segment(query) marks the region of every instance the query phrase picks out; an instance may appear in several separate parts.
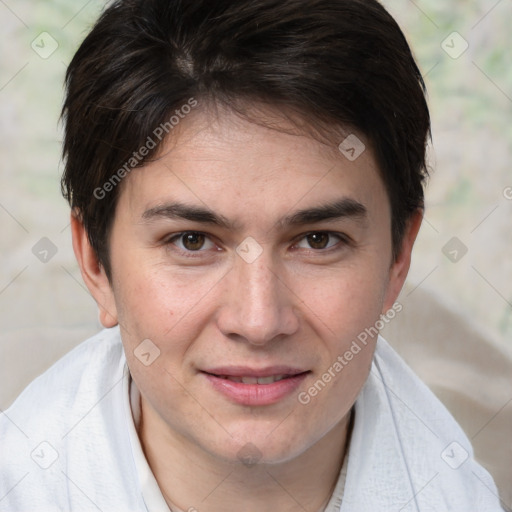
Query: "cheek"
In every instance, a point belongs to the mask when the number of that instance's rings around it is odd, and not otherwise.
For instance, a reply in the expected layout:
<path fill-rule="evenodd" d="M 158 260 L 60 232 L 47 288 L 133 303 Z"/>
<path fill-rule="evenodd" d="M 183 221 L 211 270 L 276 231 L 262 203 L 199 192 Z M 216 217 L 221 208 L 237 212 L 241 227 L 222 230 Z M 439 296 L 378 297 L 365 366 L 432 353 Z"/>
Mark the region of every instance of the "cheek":
<path fill-rule="evenodd" d="M 135 258 L 130 261 L 123 261 L 120 267 L 126 269 L 122 279 L 116 280 L 115 292 L 117 301 L 121 306 L 121 313 L 126 321 L 139 320 L 142 324 L 150 320 L 160 319 L 158 324 L 152 323 L 154 329 L 161 331 L 172 328 L 173 324 L 189 314 L 193 314 L 196 308 L 222 278 L 222 274 L 218 272 L 203 272 L 195 268 L 176 269 L 159 262 L 144 261 L 141 257 L 138 265 Z"/>
<path fill-rule="evenodd" d="M 185 391 L 183 369 L 187 352 L 200 334 L 206 320 L 210 317 L 207 296 L 216 281 L 206 277 L 180 275 L 167 268 L 149 265 L 145 269 L 141 266 L 115 288 L 117 303 L 121 305 L 118 309 L 120 328 L 128 364 L 131 373 L 141 392 L 152 405 L 158 409 L 158 404 L 165 403 L 164 394 L 170 395 L 174 404 L 186 404 L 191 398 Z"/>
<path fill-rule="evenodd" d="M 160 263 L 153 264 L 146 259 L 145 264 L 139 264 L 134 272 L 125 274 L 125 278 L 116 289 L 118 303 L 122 304 L 119 313 L 119 320 L 123 342 L 130 371 L 141 392 L 163 418 L 168 414 L 169 404 L 173 404 L 172 410 L 183 409 L 192 414 L 195 409 L 186 391 L 192 384 L 193 375 L 190 371 L 190 363 L 197 351 L 197 342 L 212 323 L 220 298 L 219 294 L 227 270 L 223 268 L 204 270 L 171 268 Z M 151 340 L 149 353 L 157 355 L 148 367 L 140 356 L 148 351 L 143 344 L 147 339 Z M 210 348 L 202 344 L 203 358 Z"/>
<path fill-rule="evenodd" d="M 298 397 L 301 410 L 307 413 L 300 416 L 305 429 L 318 430 L 318 424 L 328 429 L 338 423 L 350 410 L 367 378 L 372 362 L 376 339 L 374 326 L 380 316 L 383 300 L 385 279 L 382 273 L 369 271 L 369 266 L 362 271 L 351 270 L 344 278 L 341 273 L 334 279 L 326 280 L 310 287 L 305 311 L 310 310 L 307 321 L 322 341 L 322 361 L 314 377 Z"/>
<path fill-rule="evenodd" d="M 306 278 L 296 279 L 297 296 L 304 302 L 304 313 L 310 318 L 310 322 L 320 334 L 322 338 L 332 340 L 333 349 L 342 350 L 347 341 L 353 339 L 366 328 L 375 323 L 381 313 L 387 282 L 387 275 L 381 265 L 375 264 L 365 264 L 361 263 L 346 267 Z"/>

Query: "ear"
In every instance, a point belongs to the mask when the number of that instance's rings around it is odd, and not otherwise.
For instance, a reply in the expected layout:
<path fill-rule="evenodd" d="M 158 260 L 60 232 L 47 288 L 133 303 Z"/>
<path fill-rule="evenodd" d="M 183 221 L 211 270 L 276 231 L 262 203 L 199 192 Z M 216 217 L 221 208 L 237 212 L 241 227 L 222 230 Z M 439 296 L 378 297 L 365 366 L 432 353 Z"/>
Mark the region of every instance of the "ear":
<path fill-rule="evenodd" d="M 72 211 L 71 218 L 72 243 L 74 252 L 81 271 L 82 277 L 86 285 L 97 304 L 99 309 L 99 318 L 103 326 L 108 328 L 117 325 L 117 312 L 113 290 L 104 269 L 91 245 L 87 234 L 79 215 L 76 211 Z"/>
<path fill-rule="evenodd" d="M 389 279 L 382 311 L 383 314 L 389 310 L 395 302 L 403 286 L 409 271 L 411 260 L 411 255 L 412 249 L 422 223 L 423 217 L 423 210 L 418 208 L 411 216 L 406 226 L 399 255 L 393 263 L 390 269 Z"/>

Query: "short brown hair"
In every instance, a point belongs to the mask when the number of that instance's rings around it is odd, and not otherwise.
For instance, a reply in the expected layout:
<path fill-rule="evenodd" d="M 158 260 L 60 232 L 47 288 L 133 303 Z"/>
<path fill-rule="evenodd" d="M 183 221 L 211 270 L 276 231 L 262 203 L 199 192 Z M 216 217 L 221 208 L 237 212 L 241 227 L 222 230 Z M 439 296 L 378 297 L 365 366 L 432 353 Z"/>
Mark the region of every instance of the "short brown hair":
<path fill-rule="evenodd" d="M 63 194 L 80 216 L 99 260 L 110 277 L 108 238 L 119 194 L 114 180 L 125 175 L 121 170 L 141 166 L 154 156 L 160 145 L 160 139 L 143 156 L 132 160 L 158 126 L 166 126 L 174 112 L 192 101 L 209 100 L 233 107 L 241 102 L 270 104 L 299 113 L 307 124 L 313 126 L 327 123 L 334 127 L 352 127 L 366 135 L 372 144 L 391 204 L 393 252 L 398 255 L 406 223 L 413 211 L 423 207 L 423 183 L 426 176 L 425 150 L 430 132 L 430 119 L 425 97 L 425 85 L 402 31 L 380 3 L 373 0 L 116 0 L 106 9 L 73 58 L 66 75 L 67 93 L 63 109 L 65 132 L 63 154 L 66 162 L 62 182 Z M 106 194 L 98 199 L 98 190 Z"/>

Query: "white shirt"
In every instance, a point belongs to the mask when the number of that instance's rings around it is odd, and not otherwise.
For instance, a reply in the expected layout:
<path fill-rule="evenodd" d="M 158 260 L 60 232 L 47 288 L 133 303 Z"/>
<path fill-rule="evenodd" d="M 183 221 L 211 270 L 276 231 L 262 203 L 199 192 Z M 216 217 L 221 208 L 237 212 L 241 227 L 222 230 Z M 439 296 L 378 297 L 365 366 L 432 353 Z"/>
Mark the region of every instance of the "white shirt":
<path fill-rule="evenodd" d="M 137 435 L 134 420 L 138 409 L 130 407 L 129 376 L 118 327 L 101 332 L 77 347 L 31 384 L 8 410 L 0 415 L 0 511 L 19 512 L 37 511 L 168 512 L 168 508 L 144 456 Z M 379 337 L 370 375 L 355 404 L 355 420 L 346 464 L 346 481 L 341 477 L 328 506 L 328 512 L 473 512 L 501 512 L 495 485 L 487 472 L 475 462 L 469 441 L 444 407 L 410 370 L 385 341 Z"/>

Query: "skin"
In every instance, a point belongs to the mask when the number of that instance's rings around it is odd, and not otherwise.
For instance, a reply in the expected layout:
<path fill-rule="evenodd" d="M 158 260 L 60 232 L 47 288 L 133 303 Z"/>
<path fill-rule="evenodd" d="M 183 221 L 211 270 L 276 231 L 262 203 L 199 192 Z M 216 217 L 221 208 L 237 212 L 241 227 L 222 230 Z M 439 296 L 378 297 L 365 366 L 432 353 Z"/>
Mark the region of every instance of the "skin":
<path fill-rule="evenodd" d="M 376 342 L 375 338 L 306 406 L 298 402 L 298 393 L 311 387 L 350 346 L 359 334 L 393 306 L 407 275 L 412 247 L 421 223 L 421 211 L 411 216 L 398 259 L 392 260 L 390 204 L 369 143 L 365 152 L 353 163 L 336 150 L 309 137 L 266 128 L 224 111 L 215 115 L 199 111 L 185 118 L 162 150 L 160 158 L 131 173 L 124 180 L 110 237 L 112 283 L 108 280 L 77 217 L 72 215 L 73 245 L 86 284 L 99 305 L 101 321 L 106 328 L 119 324 L 129 368 L 141 395 L 142 419 L 139 435 L 149 463 L 169 505 L 186 510 L 193 506 L 202 512 L 233 510 L 256 511 L 322 510 L 333 491 L 345 452 L 350 411 L 368 375 Z M 215 390 L 199 370 L 224 365 L 242 365 L 259 368 L 282 363 L 310 371 L 298 390 L 273 405 L 241 406 Z M 298 211 L 321 207 L 342 200 L 360 203 L 365 215 L 351 215 L 315 222 L 286 223 Z M 154 214 L 162 205 L 177 203 L 209 210 L 229 223 L 225 226 Z M 147 368 L 134 355 L 135 348 L 148 338 L 160 349 L 160 356 Z M 250 264 L 235 251 L 248 236 L 256 240 L 263 253 Z M 240 449 L 257 452 L 258 463 L 248 466 L 239 460 Z M 189 231 L 207 234 L 184 239 L 180 234 Z"/>

